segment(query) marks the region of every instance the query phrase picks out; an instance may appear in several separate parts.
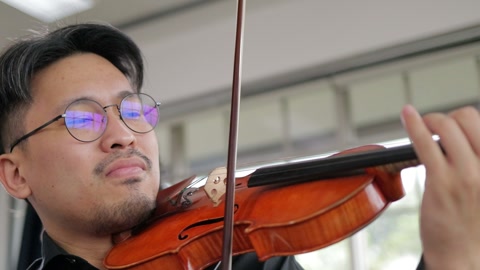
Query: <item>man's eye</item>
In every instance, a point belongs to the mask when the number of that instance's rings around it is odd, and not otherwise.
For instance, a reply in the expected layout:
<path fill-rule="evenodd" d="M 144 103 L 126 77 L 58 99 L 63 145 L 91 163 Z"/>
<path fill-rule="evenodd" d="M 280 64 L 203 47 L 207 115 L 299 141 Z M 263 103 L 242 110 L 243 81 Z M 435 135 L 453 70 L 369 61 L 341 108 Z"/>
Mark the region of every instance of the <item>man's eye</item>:
<path fill-rule="evenodd" d="M 70 113 L 70 115 L 65 118 L 65 123 L 68 128 L 85 129 L 91 128 L 93 126 L 97 126 L 98 124 L 103 122 L 103 116 L 99 114 L 86 112 L 76 112 L 74 113 Z"/>
<path fill-rule="evenodd" d="M 137 119 L 141 117 L 141 111 L 139 110 L 125 110 L 122 112 L 122 116 L 127 119 Z"/>

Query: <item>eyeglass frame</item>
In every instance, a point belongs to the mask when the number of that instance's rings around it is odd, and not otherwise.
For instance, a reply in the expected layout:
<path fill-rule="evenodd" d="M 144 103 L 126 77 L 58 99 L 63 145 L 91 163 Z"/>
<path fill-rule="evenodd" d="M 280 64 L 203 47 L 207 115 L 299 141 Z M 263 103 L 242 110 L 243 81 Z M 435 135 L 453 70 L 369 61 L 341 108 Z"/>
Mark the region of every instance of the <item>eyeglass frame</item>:
<path fill-rule="evenodd" d="M 121 120 L 125 125 L 128 128 L 134 132 L 142 134 L 147 133 L 151 131 L 155 128 L 158 123 L 158 118 L 151 130 L 144 132 L 139 132 L 132 129 L 129 125 L 125 123 L 125 121 L 122 116 L 120 109 L 121 105 L 125 99 L 133 95 L 142 95 L 146 96 L 150 98 L 155 102 L 155 106 L 158 112 L 161 103 L 157 101 L 149 95 L 145 93 L 131 93 L 122 98 L 120 104 L 112 104 L 104 106 L 94 100 L 88 99 L 84 99 L 87 100 L 92 101 L 98 104 L 102 108 L 106 115 L 107 111 L 105 110 L 110 107 L 116 107 L 118 112 L 119 112 L 119 116 Z M 19 138 L 12 143 L 10 149 L 10 153 L 12 153 L 15 146 L 17 146 L 21 142 L 34 135 L 38 132 L 46 127 L 62 118 L 65 118 L 67 115 L 66 111 L 69 107 L 72 104 L 80 100 L 75 100 L 66 106 L 65 112 L 57 116 L 38 127 L 24 135 Z M 84 141 L 80 140 L 71 134 L 67 126 L 66 127 L 68 133 L 75 139 L 82 142 L 92 142 L 98 140 L 102 136 L 106 129 L 106 127 L 102 132 L 96 139 L 88 141 Z"/>

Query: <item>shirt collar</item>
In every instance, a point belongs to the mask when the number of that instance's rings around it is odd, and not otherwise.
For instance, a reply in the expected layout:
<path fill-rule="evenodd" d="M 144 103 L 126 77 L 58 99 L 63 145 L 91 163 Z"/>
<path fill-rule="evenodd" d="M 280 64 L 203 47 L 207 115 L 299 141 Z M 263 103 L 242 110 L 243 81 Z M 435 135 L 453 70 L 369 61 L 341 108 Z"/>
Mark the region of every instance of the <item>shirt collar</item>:
<path fill-rule="evenodd" d="M 62 255 L 69 255 L 67 252 L 54 242 L 54 241 L 45 231 L 42 235 L 42 257 L 44 261 L 44 265 L 45 265 L 51 260 L 57 256 Z"/>
<path fill-rule="evenodd" d="M 66 269 L 91 270 L 98 269 L 91 265 L 85 260 L 77 256 L 70 254 L 62 248 L 44 231 L 42 235 L 42 256 L 40 264 L 37 262 L 32 265 L 39 265 L 39 269 Z"/>

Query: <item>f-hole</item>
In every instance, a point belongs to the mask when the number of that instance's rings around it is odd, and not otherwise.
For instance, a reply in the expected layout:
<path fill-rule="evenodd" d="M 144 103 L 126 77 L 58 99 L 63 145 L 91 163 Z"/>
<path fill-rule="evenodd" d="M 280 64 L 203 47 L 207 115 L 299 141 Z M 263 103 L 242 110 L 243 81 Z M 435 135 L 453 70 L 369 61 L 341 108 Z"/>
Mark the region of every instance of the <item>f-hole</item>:
<path fill-rule="evenodd" d="M 197 222 L 188 226 L 179 233 L 178 238 L 180 240 L 185 240 L 190 236 L 187 234 L 185 234 L 189 229 L 206 225 L 208 225 L 216 223 L 223 222 L 224 218 L 225 217 L 217 217 L 219 218 L 215 218 Z M 238 210 L 240 205 L 236 204 L 234 206 L 234 215 Z"/>

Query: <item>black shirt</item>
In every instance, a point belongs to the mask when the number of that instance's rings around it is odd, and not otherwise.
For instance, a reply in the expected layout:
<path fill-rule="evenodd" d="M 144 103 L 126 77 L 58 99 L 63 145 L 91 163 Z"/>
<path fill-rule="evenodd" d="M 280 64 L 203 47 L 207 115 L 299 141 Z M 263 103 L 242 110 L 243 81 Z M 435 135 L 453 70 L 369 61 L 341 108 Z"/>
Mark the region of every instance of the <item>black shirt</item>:
<path fill-rule="evenodd" d="M 28 270 L 56 270 L 60 269 L 71 270 L 98 270 L 97 268 L 92 266 L 85 260 L 77 256 L 69 254 L 52 240 L 47 233 L 44 232 L 42 236 L 42 257 L 33 262 L 29 267 Z"/>
<path fill-rule="evenodd" d="M 422 256 L 418 265 L 416 269 L 417 270 L 425 270 L 425 266 L 423 256 Z"/>
<path fill-rule="evenodd" d="M 91 265 L 85 260 L 77 256 L 69 254 L 59 246 L 44 232 L 42 236 L 42 257 L 36 260 L 28 269 L 29 270 L 98 270 L 97 268 Z M 233 270 L 241 270 L 245 269 L 254 270 L 301 270 L 303 269 L 295 260 L 293 256 L 285 257 L 275 257 L 270 259 L 265 262 L 259 262 L 255 254 L 253 253 L 249 253 L 237 256 L 232 259 Z M 214 265 L 206 269 L 211 270 L 215 269 L 215 265 Z"/>

